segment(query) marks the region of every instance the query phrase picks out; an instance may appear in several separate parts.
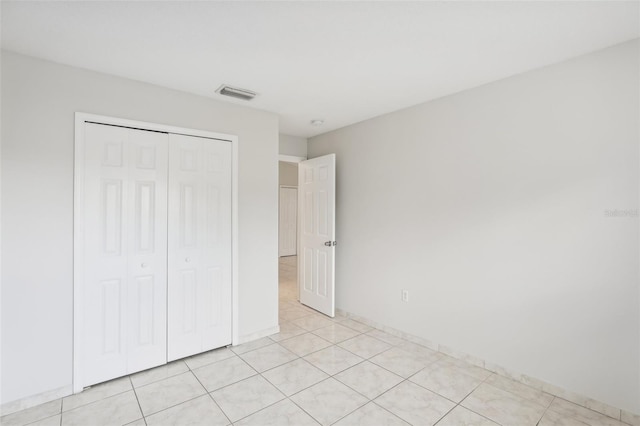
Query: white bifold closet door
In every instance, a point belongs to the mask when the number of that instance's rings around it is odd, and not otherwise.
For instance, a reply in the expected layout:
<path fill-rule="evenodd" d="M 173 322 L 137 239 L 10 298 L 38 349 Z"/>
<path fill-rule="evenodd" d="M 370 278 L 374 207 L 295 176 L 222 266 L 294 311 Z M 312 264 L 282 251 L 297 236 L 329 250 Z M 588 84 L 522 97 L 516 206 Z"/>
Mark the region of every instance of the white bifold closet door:
<path fill-rule="evenodd" d="M 231 240 L 231 166 L 232 158 L 231 143 L 224 141 L 174 134 L 169 134 L 169 150 L 168 275 L 168 361 L 173 360 L 226 345 L 231 343 Z"/>
<path fill-rule="evenodd" d="M 85 123 L 86 145 L 84 163 L 84 202 L 81 220 L 83 224 L 85 250 L 83 254 L 84 346 L 83 368 L 85 385 L 93 384 L 166 363 L 167 218 L 168 134 L 97 124 Z"/>

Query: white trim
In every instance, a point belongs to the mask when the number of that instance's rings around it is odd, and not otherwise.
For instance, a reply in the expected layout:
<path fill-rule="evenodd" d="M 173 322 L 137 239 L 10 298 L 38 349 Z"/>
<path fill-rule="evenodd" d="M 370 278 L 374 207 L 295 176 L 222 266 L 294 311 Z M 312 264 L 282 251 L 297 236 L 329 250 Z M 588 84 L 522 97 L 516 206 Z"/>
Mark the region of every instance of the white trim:
<path fill-rule="evenodd" d="M 341 309 L 336 308 L 337 315 L 351 319 L 389 334 L 406 340 L 432 350 L 466 362 L 528 386 L 566 400 L 614 419 L 620 421 L 623 413 L 630 419 L 638 415 L 611 405 L 560 387 L 530 376 L 509 369 L 474 356 L 405 332 L 396 329 Z"/>
<path fill-rule="evenodd" d="M 272 327 L 256 332 L 246 335 L 240 337 L 238 341 L 233 343 L 233 346 L 235 346 L 269 336 L 280 332 L 280 328 L 278 324 L 278 326 Z"/>
<path fill-rule="evenodd" d="M 72 385 L 68 385 L 62 387 L 23 398 L 2 404 L 0 407 L 0 412 L 2 416 L 8 415 L 23 410 L 58 399 L 72 394 Z"/>
<path fill-rule="evenodd" d="M 239 340 L 239 255 L 239 233 L 238 228 L 239 218 L 238 214 L 239 210 L 239 149 L 237 136 L 233 136 L 232 143 L 232 344 L 236 344 Z"/>
<path fill-rule="evenodd" d="M 74 243 L 73 248 L 73 354 L 72 393 L 82 392 L 84 379 L 82 374 L 84 370 L 82 353 L 83 346 L 84 312 L 84 297 L 83 286 L 79 284 L 84 281 L 82 264 L 84 263 L 83 257 L 84 251 L 84 231 L 83 227 L 84 221 L 83 209 L 84 201 L 84 169 L 83 165 L 85 141 L 84 126 L 86 120 L 81 113 L 75 113 L 74 176 L 74 209 L 73 222 L 74 232 L 73 239 Z"/>
<path fill-rule="evenodd" d="M 84 122 L 91 122 L 148 130 L 228 141 L 232 143 L 232 297 L 232 344 L 238 344 L 239 339 L 238 278 L 239 265 L 238 234 L 238 136 L 207 131 L 105 116 L 86 113 L 76 112 L 75 117 L 74 176 L 74 212 L 73 287 L 73 360 L 72 393 L 82 392 L 84 386 L 82 362 L 84 321 L 83 286 L 78 284 L 83 282 L 82 270 L 84 249 L 83 211 L 84 199 L 83 193 L 84 171 L 83 165 L 85 143 Z"/>
<path fill-rule="evenodd" d="M 307 160 L 307 157 L 284 155 L 280 154 L 279 157 L 279 161 L 295 163 L 299 163 L 303 161 Z"/>

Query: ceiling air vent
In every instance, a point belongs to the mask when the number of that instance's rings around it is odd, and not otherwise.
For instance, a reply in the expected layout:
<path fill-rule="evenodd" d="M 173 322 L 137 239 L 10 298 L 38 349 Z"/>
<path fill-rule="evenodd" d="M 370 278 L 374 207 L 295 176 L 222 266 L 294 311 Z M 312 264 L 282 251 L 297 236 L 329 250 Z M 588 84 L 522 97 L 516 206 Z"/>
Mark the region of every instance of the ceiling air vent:
<path fill-rule="evenodd" d="M 223 84 L 215 91 L 221 95 L 222 95 L 244 100 L 252 100 L 257 94 L 249 90 L 231 87 Z"/>

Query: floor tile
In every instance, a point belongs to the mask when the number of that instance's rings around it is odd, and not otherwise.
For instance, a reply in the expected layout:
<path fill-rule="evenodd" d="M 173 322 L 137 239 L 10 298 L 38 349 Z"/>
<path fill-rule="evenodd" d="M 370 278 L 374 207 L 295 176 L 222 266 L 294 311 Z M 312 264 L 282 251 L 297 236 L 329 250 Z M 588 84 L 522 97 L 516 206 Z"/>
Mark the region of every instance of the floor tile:
<path fill-rule="evenodd" d="M 252 367 L 259 372 L 262 372 L 286 363 L 299 357 L 277 343 L 254 350 L 245 353 L 239 356 Z"/>
<path fill-rule="evenodd" d="M 443 355 L 441 359 L 436 362 L 442 366 L 451 366 L 459 369 L 467 374 L 475 377 L 484 381 L 486 379 L 493 373 L 485 369 L 471 364 L 465 361 L 453 358 L 449 356 Z"/>
<path fill-rule="evenodd" d="M 392 347 L 391 345 L 369 336 L 363 335 L 358 336 L 340 343 L 339 346 L 363 358 L 367 359 L 376 355 Z"/>
<path fill-rule="evenodd" d="M 410 382 L 405 381 L 377 398 L 374 402 L 411 424 L 416 425 L 433 425 L 456 405 L 455 404 L 436 394 Z"/>
<path fill-rule="evenodd" d="M 591 426 L 620 426 L 621 422 L 581 406 L 575 404 L 560 398 L 555 398 L 550 405 L 548 410 L 560 414 L 562 419 L 574 419 Z M 548 416 L 547 423 L 550 418 L 558 419 L 558 416 Z"/>
<path fill-rule="evenodd" d="M 115 395 L 62 413 L 62 426 L 85 426 L 89 425 L 93 426 L 108 425 L 123 425 L 143 417 L 133 390 L 125 392 Z"/>
<path fill-rule="evenodd" d="M 42 419 L 39 420 L 32 423 L 29 423 L 29 426 L 60 426 L 61 422 L 61 414 L 58 414 L 53 416 Z M 4 426 L 5 426 L 5 424 L 1 422 L 0 423 Z"/>
<path fill-rule="evenodd" d="M 331 343 L 311 333 L 307 333 L 279 342 L 282 346 L 299 356 L 304 356 L 308 354 L 325 348 L 332 345 Z"/>
<path fill-rule="evenodd" d="M 144 418 L 142 418 L 129 423 L 128 423 L 124 426 L 147 426 L 147 425 Z"/>
<path fill-rule="evenodd" d="M 338 426 L 410 426 L 410 425 L 398 417 L 388 411 L 372 402 L 371 402 L 353 412 L 333 425 Z"/>
<path fill-rule="evenodd" d="M 600 425 L 600 423 L 586 423 L 577 419 L 578 418 L 571 417 L 564 414 L 561 414 L 551 410 L 547 410 L 540 421 L 536 426 L 590 426 L 591 424 L 596 425 L 594 424 Z M 622 423 L 613 423 L 620 426 Z M 605 423 L 601 423 L 604 425 Z"/>
<path fill-rule="evenodd" d="M 286 395 L 289 396 L 317 383 L 327 378 L 327 374 L 312 365 L 303 359 L 298 359 L 268 371 L 262 374 L 264 377 Z"/>
<path fill-rule="evenodd" d="M 10 414 L 0 417 L 0 424 L 3 426 L 20 426 L 24 425 L 62 413 L 61 412 L 62 402 L 61 398 L 56 400 L 52 401 Z"/>
<path fill-rule="evenodd" d="M 374 399 L 394 386 L 403 381 L 403 378 L 391 372 L 368 361 L 365 361 L 334 376 L 334 378 L 343 383 L 370 399 Z"/>
<path fill-rule="evenodd" d="M 90 403 L 118 394 L 133 389 L 129 377 L 124 377 L 100 384 L 96 385 L 77 394 L 63 398 L 62 409 L 63 411 L 67 411 L 89 403 Z"/>
<path fill-rule="evenodd" d="M 500 424 L 506 425 L 535 426 L 542 416 L 546 407 L 529 401 L 507 392 L 487 384 L 483 383 L 466 398 L 460 403 L 465 407 Z"/>
<path fill-rule="evenodd" d="M 255 370 L 244 361 L 235 355 L 233 358 L 226 359 L 194 370 L 192 371 L 209 393 L 223 387 L 243 380 L 257 374 Z"/>
<path fill-rule="evenodd" d="M 191 400 L 167 409 L 146 417 L 146 422 L 147 426 L 199 425 L 206 426 L 225 426 L 231 423 L 228 419 L 209 395 L 204 395 Z"/>
<path fill-rule="evenodd" d="M 187 372 L 180 375 L 165 379 L 136 389 L 136 392 L 140 405 L 145 416 L 149 415 L 173 406 L 189 400 L 206 393 L 205 389 L 191 372 Z"/>
<path fill-rule="evenodd" d="M 338 381 L 332 378 L 328 379 L 292 396 L 291 400 L 307 412 L 317 421 L 323 425 L 330 425 L 361 406 L 367 403 L 367 399 Z"/>
<path fill-rule="evenodd" d="M 269 336 L 270 339 L 276 342 L 280 342 L 280 341 L 306 333 L 307 331 L 289 322 L 284 322 L 280 324 L 280 332 Z"/>
<path fill-rule="evenodd" d="M 323 371 L 328 374 L 331 375 L 338 373 L 363 361 L 363 359 L 346 350 L 334 345 L 308 355 L 304 357 L 304 359 Z"/>
<path fill-rule="evenodd" d="M 245 353 L 268 345 L 273 344 L 273 341 L 267 337 L 258 339 L 237 346 L 233 346 L 230 348 L 234 353 L 239 354 Z"/>
<path fill-rule="evenodd" d="M 310 315 L 310 312 L 304 309 L 298 307 L 279 311 L 279 319 L 286 321 L 291 321 Z"/>
<path fill-rule="evenodd" d="M 300 304 L 296 301 L 291 300 L 289 299 L 285 299 L 285 301 L 281 301 L 279 304 L 279 311 L 286 310 L 294 308 L 298 308 Z M 282 275 L 282 274 L 283 273 L 279 274 Z"/>
<path fill-rule="evenodd" d="M 308 331 L 312 331 L 329 326 L 333 323 L 330 319 L 319 314 L 312 314 L 290 322 Z"/>
<path fill-rule="evenodd" d="M 287 399 L 276 403 L 249 416 L 236 423 L 237 426 L 319 426 L 316 421 L 291 401 Z"/>
<path fill-rule="evenodd" d="M 419 358 L 423 363 L 428 364 L 440 360 L 444 355 L 441 353 L 415 343 L 407 341 L 400 343 L 397 347 L 410 353 Z"/>
<path fill-rule="evenodd" d="M 466 373 L 462 370 L 450 365 L 440 365 L 437 363 L 430 365 L 410 378 L 409 380 L 427 389 L 437 393 L 455 402 L 460 402 L 465 398 L 484 381 Z"/>
<path fill-rule="evenodd" d="M 417 357 L 410 353 L 396 347 L 394 347 L 371 358 L 370 361 L 395 373 L 405 378 L 409 377 L 419 371 L 427 365 Z"/>
<path fill-rule="evenodd" d="M 223 411 L 232 422 L 235 422 L 285 398 L 283 394 L 261 376 L 254 376 L 211 393 L 214 399 Z"/>
<path fill-rule="evenodd" d="M 338 323 L 334 323 L 330 325 L 316 330 L 312 333 L 330 342 L 335 344 L 354 337 L 360 334 L 360 333 L 352 329 L 343 326 Z"/>
<path fill-rule="evenodd" d="M 377 329 L 373 329 L 366 333 L 366 334 L 379 340 L 381 340 L 394 346 L 398 345 L 406 341 L 406 340 Z"/>
<path fill-rule="evenodd" d="M 361 333 L 365 333 L 373 329 L 374 328 L 352 319 L 346 319 L 342 321 L 340 321 L 341 326 L 342 325 L 348 327 L 352 329 Z"/>
<path fill-rule="evenodd" d="M 186 372 L 190 369 L 183 361 L 179 360 L 180 361 L 175 361 L 165 365 L 131 375 L 131 380 L 134 387 L 139 387 Z"/>
<path fill-rule="evenodd" d="M 457 406 L 439 422 L 438 421 L 437 426 L 501 426 L 496 423 L 473 412 L 461 406 Z"/>
<path fill-rule="evenodd" d="M 233 357 L 235 354 L 228 348 L 220 348 L 200 354 L 184 359 L 184 361 L 191 370 L 216 362 Z"/>
<path fill-rule="evenodd" d="M 507 378 L 493 373 L 486 381 L 486 383 L 501 389 L 512 393 L 523 398 L 547 407 L 550 405 L 554 398 L 554 396 L 540 390 L 535 389 L 531 387 Z"/>

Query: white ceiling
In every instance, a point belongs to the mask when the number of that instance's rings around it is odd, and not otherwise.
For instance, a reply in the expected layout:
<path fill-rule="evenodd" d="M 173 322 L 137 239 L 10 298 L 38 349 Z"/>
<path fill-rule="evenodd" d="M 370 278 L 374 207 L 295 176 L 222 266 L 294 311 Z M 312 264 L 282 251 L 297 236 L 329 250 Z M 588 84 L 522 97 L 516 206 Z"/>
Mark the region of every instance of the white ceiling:
<path fill-rule="evenodd" d="M 214 2 L 210 1 L 150 2 L 137 1 L 115 2 L 33 2 L 4 0 L 1 4 L 2 48 L 70 65 L 95 70 L 278 113 L 282 133 L 307 137 L 595 50 L 640 36 L 640 1 L 461 2 Z M 260 93 L 252 102 L 232 100 L 213 93 L 222 82 Z M 310 126 L 312 119 L 324 119 L 323 127 Z"/>

